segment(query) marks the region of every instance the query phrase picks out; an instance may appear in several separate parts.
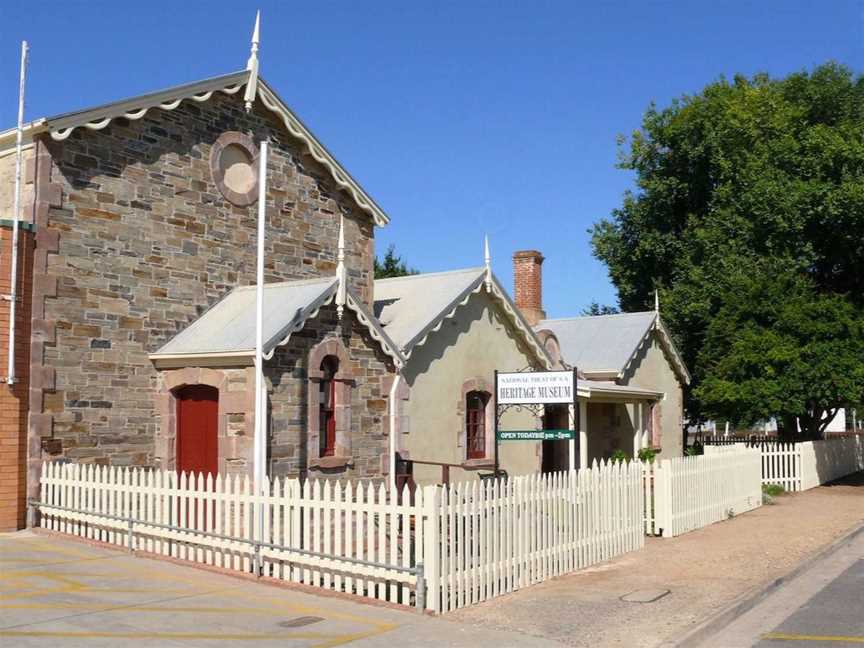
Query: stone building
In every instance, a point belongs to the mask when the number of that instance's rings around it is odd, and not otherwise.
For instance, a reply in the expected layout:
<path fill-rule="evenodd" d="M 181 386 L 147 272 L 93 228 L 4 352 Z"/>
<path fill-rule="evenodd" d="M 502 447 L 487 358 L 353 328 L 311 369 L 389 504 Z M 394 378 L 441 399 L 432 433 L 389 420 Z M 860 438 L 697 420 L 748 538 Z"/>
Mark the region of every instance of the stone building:
<path fill-rule="evenodd" d="M 28 489 L 37 494 L 39 465 L 46 458 L 141 466 L 175 466 L 177 412 L 190 411 L 193 419 L 210 420 L 214 390 L 221 396 L 216 407 L 217 453 L 220 468 L 248 470 L 250 394 L 248 362 L 151 357 L 234 290 L 254 283 L 259 142 L 269 141 L 265 283 L 269 284 L 324 280 L 330 291 L 344 286 L 345 305 L 324 304 L 268 361 L 275 440 L 270 457 L 280 473 L 298 472 L 301 450 L 288 432 L 306 424 L 296 387 L 317 373 L 338 394 L 351 381 L 350 405 L 326 413 L 341 431 L 359 423 L 365 438 L 355 443 L 341 439 L 315 469 L 328 470 L 341 459 L 348 475 L 381 475 L 380 443 L 387 409 L 382 395 L 400 360 L 398 352 L 388 354 L 371 323 L 374 229 L 390 219 L 257 73 L 257 42 L 246 70 L 88 109 L 32 121 L 25 125 L 22 258 L 21 288 L 15 384 L 3 387 L 1 433 L 14 438 L 0 460 L 20 467 L 26 454 Z M 10 215 L 16 130 L 0 132 L 0 201 Z M 3 503 L 13 509 L 3 528 L 18 526 L 23 512 L 23 473 L 2 470 Z M 307 364 L 332 346 L 331 365 Z M 340 225 L 344 232 L 342 274 L 337 278 Z M 8 228 L 3 223 L 4 264 L 8 258 Z M 179 399 L 193 403 L 182 410 Z"/>
<path fill-rule="evenodd" d="M 397 417 L 393 451 L 412 462 L 412 476 L 416 482 L 460 481 L 494 471 L 495 440 L 493 436 L 495 410 L 494 371 L 547 370 L 554 364 L 524 318 L 486 264 L 482 267 L 375 281 L 375 311 L 386 333 L 395 341 L 406 360 L 394 396 Z M 512 475 L 539 472 L 543 459 L 541 442 L 534 441 L 499 445 L 499 467 Z M 533 430 L 539 422 L 525 410 L 509 412 L 502 417 L 502 427 Z"/>
<path fill-rule="evenodd" d="M 513 257 L 515 301 L 551 354 L 565 366 L 577 368 L 593 395 L 584 405 L 583 455 L 589 461 L 610 457 L 618 449 L 631 456 L 647 446 L 661 451 L 663 457 L 681 456 L 683 449 L 683 391 L 690 381 L 689 373 L 660 317 L 659 307 L 654 311 L 608 315 L 547 319 L 542 304 L 542 254 L 534 250 L 516 252 Z"/>
<path fill-rule="evenodd" d="M 406 360 L 393 393 L 396 432 L 391 452 L 409 461 L 415 482 L 460 481 L 491 472 L 494 467 L 495 371 L 577 370 L 576 406 L 547 405 L 540 417 L 524 408 L 509 410 L 500 417 L 501 430 L 576 429 L 573 440 L 498 442 L 499 466 L 510 474 L 559 471 L 588 466 L 591 461 L 609 458 L 618 449 L 633 457 L 643 447 L 654 447 L 667 456 L 680 456 L 681 388 L 690 379 L 656 313 L 620 315 L 609 318 L 546 319 L 542 304 L 542 254 L 533 250 L 513 254 L 515 297 L 513 301 L 491 272 L 487 251 L 487 263 L 481 267 L 375 281 L 375 314 Z"/>
<path fill-rule="evenodd" d="M 581 423 L 577 441 L 522 442 L 499 447 L 500 466 L 512 474 L 573 468 L 619 448 L 631 453 L 663 439 L 663 453 L 681 452 L 672 442 L 681 407 L 681 387 L 689 379 L 657 314 L 619 317 L 603 340 L 592 340 L 573 321 L 544 320 L 540 253 L 520 252 L 515 255 L 515 304 L 492 274 L 487 253 L 484 267 L 375 282 L 373 270 L 375 228 L 389 223 L 385 213 L 258 74 L 257 31 L 246 70 L 88 109 L 32 121 L 24 126 L 24 182 L 16 308 L 15 371 L 0 388 L 0 530 L 22 526 L 26 493 L 37 496 L 41 462 L 52 459 L 200 472 L 251 473 L 255 417 L 255 283 L 260 142 L 267 141 L 264 352 L 266 470 L 272 476 L 383 478 L 395 474 L 397 454 L 416 462 L 418 481 L 439 481 L 443 463 L 452 469 L 451 480 L 475 477 L 494 468 L 494 372 L 579 367 L 578 408 L 548 408 L 542 419 L 512 411 L 502 423 L 512 428 L 566 428 Z M 10 215 L 16 131 L 0 131 L 0 210 Z M 0 220 L 0 293 L 9 296 L 10 223 Z M 5 366 L 10 302 L 0 300 L 0 362 Z M 588 363 L 585 343 L 602 355 Z"/>

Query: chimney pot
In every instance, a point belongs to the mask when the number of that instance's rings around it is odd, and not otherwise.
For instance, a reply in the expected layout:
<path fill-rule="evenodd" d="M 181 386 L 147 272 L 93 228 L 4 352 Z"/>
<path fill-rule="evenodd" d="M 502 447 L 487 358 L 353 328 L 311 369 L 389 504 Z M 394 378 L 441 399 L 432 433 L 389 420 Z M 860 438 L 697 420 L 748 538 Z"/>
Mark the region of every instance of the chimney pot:
<path fill-rule="evenodd" d="M 542 264 L 545 258 L 538 250 L 523 250 L 513 253 L 514 289 L 515 302 L 530 325 L 535 326 L 546 317 L 542 304 Z"/>

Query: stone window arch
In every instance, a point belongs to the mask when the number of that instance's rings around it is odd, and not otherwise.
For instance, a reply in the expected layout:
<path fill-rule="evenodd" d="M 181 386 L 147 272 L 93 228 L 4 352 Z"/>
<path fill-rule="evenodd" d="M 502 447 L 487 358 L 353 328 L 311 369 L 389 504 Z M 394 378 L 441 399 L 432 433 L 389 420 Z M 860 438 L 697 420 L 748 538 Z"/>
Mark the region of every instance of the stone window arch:
<path fill-rule="evenodd" d="M 307 384 L 307 446 L 310 450 L 308 462 L 310 468 L 329 469 L 346 468 L 352 461 L 351 422 L 351 401 L 354 379 L 347 350 L 339 337 L 328 337 L 310 349 L 308 357 Z M 327 426 L 332 426 L 328 432 Z"/>
<path fill-rule="evenodd" d="M 457 435 L 457 445 L 462 449 L 463 459 L 465 467 L 480 466 L 487 467 L 494 459 L 494 427 L 495 405 L 492 387 L 485 378 L 472 378 L 464 381 L 461 389 L 460 398 L 457 404 L 457 413 L 459 424 Z M 482 414 L 478 412 L 473 415 L 476 424 L 476 419 L 482 415 L 483 427 L 482 456 L 478 451 L 480 443 L 470 444 L 474 447 L 469 447 L 469 404 L 474 406 L 478 405 L 478 400 L 483 403 Z"/>

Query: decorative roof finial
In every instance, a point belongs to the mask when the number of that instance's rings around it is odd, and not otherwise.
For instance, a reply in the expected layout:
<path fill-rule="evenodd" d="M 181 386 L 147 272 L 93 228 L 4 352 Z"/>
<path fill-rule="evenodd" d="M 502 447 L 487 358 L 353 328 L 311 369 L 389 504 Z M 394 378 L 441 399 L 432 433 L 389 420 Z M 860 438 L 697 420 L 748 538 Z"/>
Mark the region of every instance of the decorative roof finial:
<path fill-rule="evenodd" d="M 487 290 L 491 290 L 492 277 L 491 262 L 491 256 L 489 246 L 488 235 L 484 235 L 484 263 L 486 271 L 486 277 L 485 279 Z"/>
<path fill-rule="evenodd" d="M 252 106 L 257 94 L 258 74 L 259 63 L 258 62 L 258 53 L 260 38 L 260 10 L 257 10 L 255 24 L 252 36 L 250 56 L 247 62 L 246 68 L 249 72 L 249 76 L 244 95 L 245 106 L 247 113 L 251 112 Z"/>
<path fill-rule="evenodd" d="M 655 300 L 655 309 L 654 307 L 655 312 L 659 314 L 659 290 L 655 288 L 654 294 Z"/>
<path fill-rule="evenodd" d="M 336 298 L 337 316 L 341 321 L 347 298 L 347 272 L 345 264 L 345 248 L 344 225 L 344 217 L 340 217 L 337 254 L 337 267 L 336 271 L 338 283 Z"/>

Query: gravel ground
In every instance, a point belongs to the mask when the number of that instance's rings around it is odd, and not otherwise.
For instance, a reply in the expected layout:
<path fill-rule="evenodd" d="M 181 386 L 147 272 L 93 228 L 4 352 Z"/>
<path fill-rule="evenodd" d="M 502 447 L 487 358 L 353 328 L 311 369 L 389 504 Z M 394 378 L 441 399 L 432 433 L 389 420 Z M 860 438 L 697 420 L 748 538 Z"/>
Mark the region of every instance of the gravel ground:
<path fill-rule="evenodd" d="M 675 640 L 743 595 L 783 575 L 846 532 L 864 523 L 864 473 L 859 473 L 837 484 L 777 498 L 774 503 L 729 520 L 671 539 L 649 538 L 644 549 L 580 572 L 552 580 L 525 590 L 446 615 L 451 620 L 548 638 L 571 646 L 604 646 L 651 647 Z M 624 602 L 621 597 L 640 589 L 670 590 L 670 594 L 651 603 Z"/>

